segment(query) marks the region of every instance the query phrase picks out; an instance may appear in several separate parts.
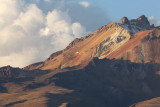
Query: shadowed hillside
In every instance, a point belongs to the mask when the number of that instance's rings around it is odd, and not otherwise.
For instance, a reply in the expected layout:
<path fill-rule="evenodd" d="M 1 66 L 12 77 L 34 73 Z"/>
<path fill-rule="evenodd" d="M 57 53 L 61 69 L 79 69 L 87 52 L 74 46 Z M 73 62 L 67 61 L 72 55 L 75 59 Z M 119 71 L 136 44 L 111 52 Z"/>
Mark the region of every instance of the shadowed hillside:
<path fill-rule="evenodd" d="M 71 71 L 60 73 L 57 74 L 50 78 L 50 82 L 55 82 L 56 85 L 60 86 L 65 88 L 74 90 L 74 93 L 61 95 L 55 95 L 49 94 L 48 97 L 50 98 L 49 103 L 48 101 L 49 106 L 53 106 L 55 102 L 54 101 L 55 98 L 59 98 L 65 102 L 69 103 L 67 107 L 88 107 L 92 105 L 94 107 L 98 107 L 97 104 L 102 106 L 98 106 L 100 107 L 107 107 L 105 106 L 114 107 L 126 107 L 136 102 L 148 99 L 155 97 L 160 96 L 160 91 L 159 93 L 160 86 L 160 82 L 159 84 L 160 79 L 159 74 L 160 66 L 159 64 L 149 63 L 142 64 L 140 63 L 131 63 L 130 61 L 118 60 L 114 60 L 104 59 L 100 60 L 96 58 L 88 65 L 88 66 L 81 70 Z"/>

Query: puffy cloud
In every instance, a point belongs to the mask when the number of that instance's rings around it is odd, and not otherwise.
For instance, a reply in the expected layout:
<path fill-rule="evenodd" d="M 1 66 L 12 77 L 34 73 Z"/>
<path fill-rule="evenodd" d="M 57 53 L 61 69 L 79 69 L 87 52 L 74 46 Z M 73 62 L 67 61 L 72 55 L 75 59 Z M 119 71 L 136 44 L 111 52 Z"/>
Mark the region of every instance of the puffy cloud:
<path fill-rule="evenodd" d="M 13 2 L 2 0 L 3 1 L 1 4 L 8 13 L 6 13 L 0 10 L 1 15 L 0 18 L 1 21 L 0 26 L 1 26 L 0 33 L 0 51 L 1 49 L 0 58 L 0 66 L 10 65 L 18 67 L 23 67 L 27 65 L 28 64 L 38 61 L 43 60 L 49 55 L 53 52 L 64 48 L 76 37 L 79 37 L 86 33 L 85 29 L 80 23 L 76 22 L 72 22 L 71 17 L 69 16 L 67 11 L 63 11 L 55 9 L 51 11 L 50 11 L 45 15 L 40 8 L 39 8 L 34 4 L 26 5 L 26 7 L 21 7 L 21 6 L 18 0 L 12 0 L 15 2 Z M 9 6 L 14 8 L 11 9 L 5 8 Z M 80 27 L 80 31 L 76 30 Z M 20 9 L 23 8 L 22 10 Z"/>
<path fill-rule="evenodd" d="M 155 25 L 156 26 L 160 26 L 160 20 L 157 19 L 153 16 L 149 17 L 148 19 L 150 23 Z"/>
<path fill-rule="evenodd" d="M 19 6 L 20 4 L 21 3 L 15 0 L 1 0 L 0 3 L 0 8 L 1 6 L 0 13 L 0 28 L 2 28 L 6 26 L 14 21 L 14 19 L 16 19 L 20 11 L 19 12 L 20 8 L 19 10 L 20 7 Z"/>
<path fill-rule="evenodd" d="M 1 7 L 0 12 L 0 66 L 9 65 L 19 67 L 23 67 L 34 62 L 40 61 L 45 59 L 52 53 L 58 50 L 64 49 L 74 38 L 80 37 L 85 35 L 86 33 L 91 32 L 102 25 L 107 23 L 108 21 L 103 12 L 93 7 L 87 2 L 75 2 L 67 1 L 59 0 L 61 1 L 53 0 L 29 0 L 26 2 L 23 0 L 1 0 L 0 7 Z"/>
<path fill-rule="evenodd" d="M 72 24 L 72 28 L 73 34 L 74 35 L 77 37 L 81 37 L 80 36 L 85 34 L 82 33 L 86 32 L 85 28 L 81 26 L 81 24 L 77 22 L 76 22 Z"/>
<path fill-rule="evenodd" d="M 45 19 L 46 24 L 45 27 L 40 30 L 41 37 L 42 36 L 51 36 L 52 38 L 52 42 L 53 46 L 56 46 L 55 50 L 62 49 L 66 47 L 66 44 L 69 44 L 75 37 L 79 37 L 83 35 L 79 35 L 82 34 L 84 35 L 86 32 L 84 27 L 79 23 L 78 24 L 77 26 L 74 24 L 76 24 L 78 23 L 73 23 L 72 24 L 71 18 L 68 14 L 68 12 L 63 12 L 59 10 L 53 10 L 53 11 L 48 13 L 46 17 L 46 21 Z M 79 30 L 79 32 L 76 28 L 78 26 L 80 28 Z"/>
<path fill-rule="evenodd" d="M 29 63 L 33 60 L 30 59 L 34 59 L 38 53 L 38 51 L 36 49 L 32 48 L 25 48 L 27 49 L 23 49 L 20 53 L 11 53 L 10 55 L 6 56 L 0 56 L 0 65 L 11 65 L 17 67 L 28 64 Z"/>
<path fill-rule="evenodd" d="M 50 11 L 46 17 L 46 21 L 47 27 L 51 29 L 52 31 L 53 32 L 57 34 L 58 33 L 63 33 L 61 32 L 65 33 L 69 33 L 70 32 L 69 25 L 71 22 L 70 16 L 66 13 L 68 12 L 56 11 L 58 10 L 53 10 L 51 13 Z"/>
<path fill-rule="evenodd" d="M 28 36 L 32 36 L 33 34 L 34 33 L 38 31 L 39 31 L 39 29 L 43 26 L 44 22 L 44 17 L 42 11 L 35 5 L 33 4 L 28 6 L 26 11 L 25 12 L 21 12 L 18 17 L 14 22 L 13 25 L 21 27 L 27 34 L 28 32 Z"/>
<path fill-rule="evenodd" d="M 79 4 L 87 8 L 88 7 L 90 6 L 90 3 L 86 1 L 83 1 L 79 2 Z"/>
<path fill-rule="evenodd" d="M 19 2 L 18 0 L 12 0 L 15 2 L 9 2 L 8 0 L 8 3 L 4 2 L 3 1 L 1 5 L 6 5 L 3 7 L 9 7 L 9 5 L 12 9 L 10 9 L 11 11 L 7 10 L 8 14 L 12 13 L 14 10 L 16 14 L 6 16 L 6 14 L 1 14 L 1 19 L 5 19 L 10 20 L 10 22 L 5 24 L 0 30 L 0 51 L 1 49 L 0 58 L 0 66 L 9 65 L 22 67 L 36 60 L 38 56 L 38 48 L 40 48 L 42 49 L 37 41 L 38 40 L 42 40 L 38 35 L 39 30 L 43 24 L 43 15 L 40 9 L 35 5 L 29 5 L 26 9 L 26 10 L 20 12 L 20 10 L 16 9 L 18 8 L 20 9 L 21 8 L 20 5 L 17 5 L 15 6 L 15 4 L 19 4 Z M 13 8 L 11 7 L 17 7 L 17 8 Z"/>
<path fill-rule="evenodd" d="M 88 3 L 90 4 L 87 8 L 81 5 L 79 1 L 75 0 L 50 0 L 50 2 L 48 3 L 44 3 L 44 0 L 41 0 L 37 5 L 42 8 L 41 9 L 45 14 L 49 14 L 48 13 L 49 10 L 50 12 L 54 10 L 54 9 L 59 10 L 61 10 L 63 12 L 67 11 L 67 13 L 70 17 L 72 22 L 78 22 L 83 26 L 85 27 L 87 32 L 89 31 L 92 32 L 94 31 L 103 25 L 108 24 L 106 23 L 110 22 L 110 18 L 109 17 L 104 10 L 98 7 L 93 4 L 92 5 L 89 1 Z M 86 2 L 90 0 L 84 0 Z"/>
<path fill-rule="evenodd" d="M 1 50 L 4 45 L 5 47 L 6 48 L 9 44 L 9 46 L 15 44 L 16 43 L 25 37 L 25 35 L 23 29 L 17 26 L 9 25 L 11 26 L 8 26 L 0 30 L 0 39 L 1 37 L 0 42 L 0 48 Z"/>

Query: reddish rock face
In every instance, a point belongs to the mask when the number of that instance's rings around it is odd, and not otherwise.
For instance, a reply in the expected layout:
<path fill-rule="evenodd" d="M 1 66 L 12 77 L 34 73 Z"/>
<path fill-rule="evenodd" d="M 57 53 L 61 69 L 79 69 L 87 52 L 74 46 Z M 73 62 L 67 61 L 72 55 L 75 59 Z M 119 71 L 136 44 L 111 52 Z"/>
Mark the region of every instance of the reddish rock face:
<path fill-rule="evenodd" d="M 155 63 L 160 63 L 160 49 L 158 48 L 156 48 L 160 46 L 160 30 L 158 29 L 152 29 L 154 30 L 150 30 L 142 32 L 132 35 L 132 39 L 127 42 L 118 49 L 110 54 L 106 55 L 106 57 L 110 59 L 114 58 L 119 59 L 130 60 L 131 62 L 142 63 L 146 63 L 150 62 Z"/>

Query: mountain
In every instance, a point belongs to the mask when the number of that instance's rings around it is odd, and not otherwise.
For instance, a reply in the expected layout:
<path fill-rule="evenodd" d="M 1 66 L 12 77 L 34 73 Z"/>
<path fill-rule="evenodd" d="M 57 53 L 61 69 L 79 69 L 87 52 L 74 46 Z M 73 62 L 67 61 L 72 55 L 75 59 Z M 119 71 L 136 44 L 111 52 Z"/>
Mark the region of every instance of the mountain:
<path fill-rule="evenodd" d="M 160 88 L 160 48 L 160 28 L 150 24 L 146 16 L 142 15 L 136 19 L 129 20 L 127 17 L 123 17 L 120 21 L 120 23 L 112 22 L 100 28 L 96 31 L 86 36 L 79 38 L 77 38 L 68 45 L 65 49 L 52 54 L 44 61 L 31 64 L 21 69 L 8 66 L 0 68 L 0 106 L 9 107 L 82 107 L 129 107 L 127 106 L 135 107 L 151 107 L 159 104 Z"/>
<path fill-rule="evenodd" d="M 160 55 L 159 53 L 160 51 L 156 48 L 159 43 L 158 44 L 160 36 L 160 32 L 159 28 L 154 27 L 154 25 L 150 25 L 148 19 L 143 15 L 138 18 L 133 20 L 128 20 L 128 18 L 127 17 L 123 17 L 120 22 L 121 23 L 112 22 L 102 27 L 93 33 L 81 38 L 77 38 L 72 42 L 63 50 L 52 54 L 49 58 L 42 62 L 32 64 L 24 68 L 25 69 L 29 70 L 36 69 L 49 70 L 59 68 L 76 67 L 82 68 L 88 64 L 94 57 L 98 57 L 100 59 L 106 58 L 113 59 L 113 58 L 120 59 L 129 60 L 132 62 L 147 62 L 160 63 Z"/>

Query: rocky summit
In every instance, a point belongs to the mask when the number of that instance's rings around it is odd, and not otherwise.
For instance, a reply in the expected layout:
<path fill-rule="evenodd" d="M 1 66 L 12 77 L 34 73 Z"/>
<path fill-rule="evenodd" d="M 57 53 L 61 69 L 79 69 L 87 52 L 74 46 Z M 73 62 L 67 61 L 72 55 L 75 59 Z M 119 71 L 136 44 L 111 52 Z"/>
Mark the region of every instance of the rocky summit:
<path fill-rule="evenodd" d="M 80 38 L 77 38 L 73 41 L 64 49 L 51 54 L 49 58 L 41 62 L 37 62 L 29 65 L 23 68 L 15 68 L 8 66 L 0 68 L 0 106 L 9 107 L 130 107 L 156 107 L 160 106 L 160 99 L 159 101 L 160 93 L 160 47 L 160 28 L 150 24 L 146 16 L 142 15 L 136 19 L 128 19 L 127 17 L 123 17 L 119 22 L 111 22 L 108 24 L 103 26 L 92 33 Z"/>
<path fill-rule="evenodd" d="M 127 17 L 123 17 L 120 21 L 121 24 L 130 26 L 130 22 Z"/>

